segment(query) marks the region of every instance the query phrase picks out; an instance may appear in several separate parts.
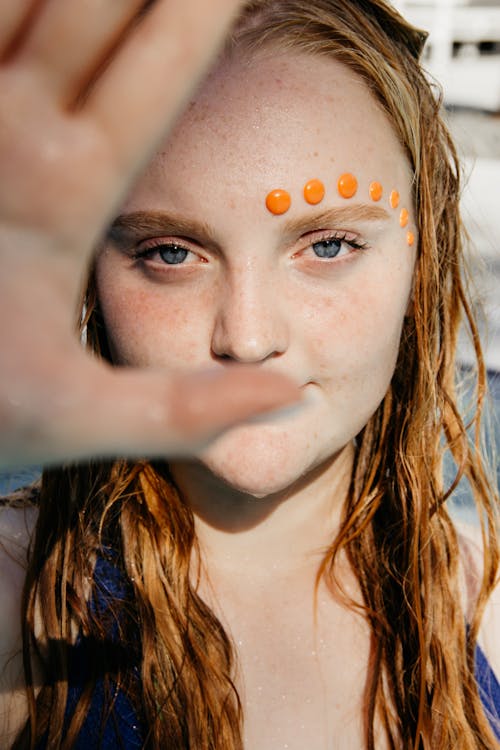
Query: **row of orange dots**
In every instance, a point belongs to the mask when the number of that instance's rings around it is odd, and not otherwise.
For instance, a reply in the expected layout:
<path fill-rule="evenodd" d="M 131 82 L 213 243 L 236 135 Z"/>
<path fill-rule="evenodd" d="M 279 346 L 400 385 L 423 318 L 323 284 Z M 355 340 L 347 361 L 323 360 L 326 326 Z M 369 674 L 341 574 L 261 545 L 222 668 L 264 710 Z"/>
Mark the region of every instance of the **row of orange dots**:
<path fill-rule="evenodd" d="M 275 215 L 281 215 L 287 212 L 291 205 L 291 196 L 286 190 L 278 189 L 270 192 L 266 198 L 266 208 Z M 312 205 L 318 205 L 323 199 L 326 192 L 324 184 L 318 179 L 311 179 L 304 187 L 303 193 L 306 202 Z M 337 187 L 339 195 L 346 199 L 352 198 L 358 190 L 358 182 L 355 176 L 350 173 L 343 173 L 338 180 Z M 383 197 L 383 185 L 377 181 L 372 181 L 369 187 L 369 195 L 374 202 L 378 202 Z M 389 203 L 392 209 L 398 209 L 400 198 L 398 191 L 392 190 L 389 197 Z M 400 212 L 399 221 L 401 227 L 405 229 L 409 220 L 409 214 L 407 208 L 402 208 Z M 414 245 L 414 233 L 408 229 L 406 237 L 408 246 Z"/>

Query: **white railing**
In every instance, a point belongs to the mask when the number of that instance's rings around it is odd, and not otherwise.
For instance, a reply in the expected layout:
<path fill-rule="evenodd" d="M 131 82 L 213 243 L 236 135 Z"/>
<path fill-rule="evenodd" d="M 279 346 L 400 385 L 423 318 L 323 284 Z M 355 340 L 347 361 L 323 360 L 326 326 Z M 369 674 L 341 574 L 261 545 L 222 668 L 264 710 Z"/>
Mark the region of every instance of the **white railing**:
<path fill-rule="evenodd" d="M 430 74 L 440 82 L 444 89 L 445 101 L 449 105 L 473 107 L 493 111 L 500 111 L 500 54 L 479 54 L 479 42 L 489 42 L 498 43 L 500 50 L 500 5 L 470 6 L 456 0 L 396 0 L 395 6 L 415 25 L 429 31 L 428 47 L 429 51 L 425 58 L 425 64 Z M 458 55 L 453 55 L 454 42 L 463 45 Z"/>

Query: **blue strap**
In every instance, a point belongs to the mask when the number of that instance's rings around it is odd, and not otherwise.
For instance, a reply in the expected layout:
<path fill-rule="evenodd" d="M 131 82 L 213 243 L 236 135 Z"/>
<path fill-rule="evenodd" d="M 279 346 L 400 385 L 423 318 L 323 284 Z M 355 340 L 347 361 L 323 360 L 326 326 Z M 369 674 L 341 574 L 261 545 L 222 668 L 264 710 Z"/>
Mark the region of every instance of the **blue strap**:
<path fill-rule="evenodd" d="M 123 691 L 117 689 L 115 692 L 112 712 L 104 720 L 103 713 L 104 707 L 110 704 L 105 695 L 103 680 L 99 679 L 96 684 L 92 696 L 91 705 L 73 750 L 88 750 L 92 749 L 107 750 L 139 750 L 143 747 L 144 739 L 144 732 L 135 710 Z M 77 702 L 81 695 L 81 685 L 71 684 L 69 690 L 66 714 L 68 718 L 72 715 Z"/>
<path fill-rule="evenodd" d="M 123 690 L 118 690 L 111 682 L 112 696 L 105 690 L 103 677 L 99 677 L 95 685 L 89 710 L 75 746 L 75 750 L 88 750 L 93 747 L 102 750 L 132 750 L 143 747 L 144 732 L 135 709 Z M 108 649 L 120 649 L 120 624 L 110 604 L 124 601 L 131 595 L 123 574 L 113 560 L 113 554 L 97 557 L 94 573 L 95 592 L 91 607 L 93 614 L 110 620 Z M 68 719 L 72 714 L 85 684 L 88 671 L 85 661 L 87 639 L 81 638 L 77 644 L 71 662 L 68 701 L 66 715 Z M 132 662 L 131 669 L 135 679 L 140 680 L 139 666 Z M 109 716 L 103 716 L 103 712 L 110 704 L 112 698 L 112 710 Z"/>
<path fill-rule="evenodd" d="M 481 700 L 486 714 L 496 738 L 500 740 L 500 685 L 481 648 L 477 645 L 475 655 L 475 674 Z"/>
<path fill-rule="evenodd" d="M 118 689 L 112 681 L 108 681 L 109 687 L 105 687 L 104 676 L 99 676 L 96 680 L 91 699 L 91 703 L 76 742 L 73 746 L 74 750 L 138 750 L 144 746 L 145 732 L 134 707 L 124 691 Z M 91 611 L 98 617 L 105 617 L 109 622 L 109 638 L 105 643 L 93 644 L 93 648 L 97 647 L 106 650 L 108 658 L 112 654 L 112 650 L 120 650 L 120 624 L 109 603 L 124 601 L 129 594 L 125 580 L 123 575 L 111 558 L 101 557 L 97 559 L 94 574 L 95 592 L 91 605 Z M 68 668 L 68 696 L 65 715 L 65 723 L 67 728 L 90 675 L 88 656 L 91 640 L 81 635 L 71 650 Z M 140 681 L 139 667 L 131 658 L 130 665 L 131 676 Z M 37 746 L 37 750 L 44 750 L 46 746 L 46 738 Z M 123 658 L 123 652 L 119 655 Z"/>

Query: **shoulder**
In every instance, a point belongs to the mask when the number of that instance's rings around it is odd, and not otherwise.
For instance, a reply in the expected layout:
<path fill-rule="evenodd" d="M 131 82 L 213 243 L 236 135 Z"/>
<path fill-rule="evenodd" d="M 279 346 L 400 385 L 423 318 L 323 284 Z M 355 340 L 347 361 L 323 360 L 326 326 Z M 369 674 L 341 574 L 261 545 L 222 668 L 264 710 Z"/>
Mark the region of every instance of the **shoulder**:
<path fill-rule="evenodd" d="M 36 521 L 37 510 L 31 499 L 31 493 L 18 492 L 11 496 L 0 498 L 0 589 L 2 593 L 2 605 L 0 609 L 0 744 L 3 748 L 5 740 L 10 739 L 12 735 L 25 715 L 25 704 L 22 675 L 21 638 L 21 620 L 20 615 L 22 591 L 26 570 L 28 549 L 31 537 Z"/>
<path fill-rule="evenodd" d="M 481 581 L 483 568 L 483 549 L 480 528 L 467 524 L 456 524 L 461 560 L 461 573 L 466 613 L 470 613 L 478 593 Z M 500 580 L 499 578 L 486 605 L 481 623 L 478 641 L 495 675 L 500 681 Z"/>
<path fill-rule="evenodd" d="M 25 561 L 29 544 L 35 525 L 38 510 L 37 506 L 38 490 L 36 486 L 18 490 L 9 495 L 0 495 L 0 539 L 4 554 L 8 553 L 18 558 L 18 562 Z"/>
<path fill-rule="evenodd" d="M 4 635 L 12 629 L 13 620 L 19 621 L 18 606 L 27 564 L 29 545 L 36 521 L 37 509 L 31 500 L 31 491 L 25 493 L 17 492 L 10 496 L 0 498 L 0 584 L 2 592 L 3 605 L 0 609 L 0 645 L 3 645 Z"/>

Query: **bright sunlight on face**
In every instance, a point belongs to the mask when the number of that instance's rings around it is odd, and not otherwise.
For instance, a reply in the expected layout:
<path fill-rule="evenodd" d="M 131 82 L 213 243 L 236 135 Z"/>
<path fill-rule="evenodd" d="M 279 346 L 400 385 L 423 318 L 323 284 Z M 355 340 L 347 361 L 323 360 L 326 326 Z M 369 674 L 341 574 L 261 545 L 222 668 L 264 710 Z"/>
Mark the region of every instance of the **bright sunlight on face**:
<path fill-rule="evenodd" d="M 374 413 L 388 387 L 396 361 L 403 321 L 409 305 L 415 251 L 400 223 L 402 205 L 408 212 L 408 226 L 413 226 L 410 167 L 387 119 L 363 82 L 339 62 L 298 53 L 262 53 L 249 64 L 236 55 L 218 65 L 122 208 L 121 227 L 99 257 L 97 275 L 99 297 L 114 357 L 118 363 L 176 370 L 251 362 L 292 376 L 305 392 L 306 406 L 294 412 L 243 424 L 224 435 L 200 457 L 204 466 L 227 485 L 259 497 L 284 490 L 320 464 L 333 472 L 336 460 Z M 285 189 L 291 196 L 290 209 L 280 216 L 266 210 L 265 197 L 275 188 Z M 304 200 L 304 185 L 314 178 L 325 184 L 325 197 L 315 206 Z M 337 180 L 342 173 L 356 176 L 357 192 L 347 199 L 338 192 Z M 369 193 L 373 182 L 381 184 L 382 196 Z M 390 193 L 399 193 L 399 207 L 391 206 Z"/>

